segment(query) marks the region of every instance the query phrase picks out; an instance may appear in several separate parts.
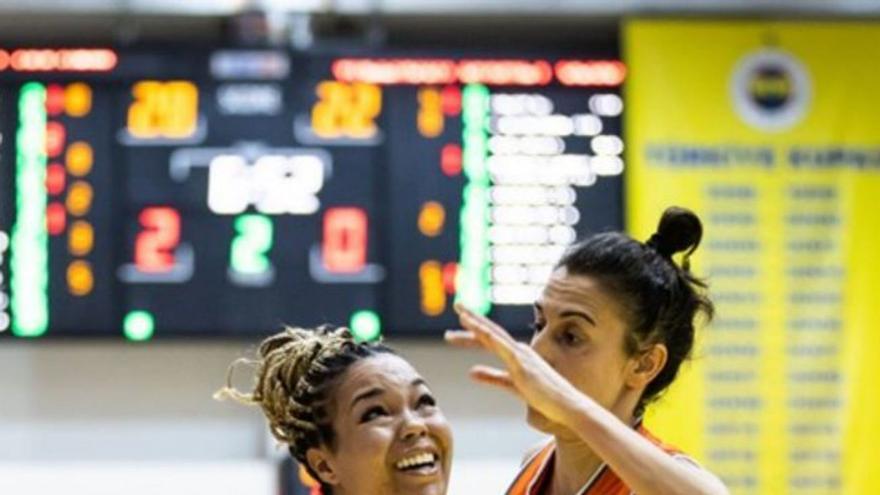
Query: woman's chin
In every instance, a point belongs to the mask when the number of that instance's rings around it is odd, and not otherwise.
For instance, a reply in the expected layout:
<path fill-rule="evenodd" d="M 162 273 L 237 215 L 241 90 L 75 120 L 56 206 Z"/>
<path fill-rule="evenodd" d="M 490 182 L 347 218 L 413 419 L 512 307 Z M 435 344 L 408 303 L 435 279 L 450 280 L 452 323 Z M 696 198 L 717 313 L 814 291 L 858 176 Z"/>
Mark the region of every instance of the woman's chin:
<path fill-rule="evenodd" d="M 448 471 L 438 464 L 432 467 L 406 471 L 395 470 L 392 474 L 396 488 L 393 492 L 400 495 L 445 495 L 448 482 Z"/>
<path fill-rule="evenodd" d="M 560 424 L 551 421 L 539 412 L 529 407 L 527 411 L 527 422 L 533 429 L 552 436 L 559 437 L 566 437 L 571 435 L 572 433 L 569 429 Z"/>
<path fill-rule="evenodd" d="M 406 483 L 398 484 L 397 489 L 393 492 L 397 495 L 446 495 L 446 483 L 437 481 L 438 482 L 418 483 Z"/>
<path fill-rule="evenodd" d="M 554 429 L 554 424 L 539 412 L 530 407 L 527 410 L 527 423 L 533 428 L 544 433 L 552 434 Z"/>

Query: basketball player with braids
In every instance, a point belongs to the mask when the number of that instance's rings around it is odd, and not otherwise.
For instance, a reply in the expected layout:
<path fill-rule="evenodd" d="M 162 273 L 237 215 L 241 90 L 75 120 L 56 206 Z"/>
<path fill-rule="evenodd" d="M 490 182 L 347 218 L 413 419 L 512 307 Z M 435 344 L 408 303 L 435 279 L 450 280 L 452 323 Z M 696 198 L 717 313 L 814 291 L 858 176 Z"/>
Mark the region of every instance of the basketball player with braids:
<path fill-rule="evenodd" d="M 711 319 L 712 305 L 703 292 L 705 285 L 690 272 L 689 259 L 703 236 L 699 218 L 688 210 L 673 207 L 665 210 L 656 233 L 644 244 L 620 233 L 599 233 L 573 246 L 561 259 L 534 306 L 534 332 L 530 346 L 516 341 L 499 325 L 458 305 L 462 330 L 447 332 L 446 340 L 455 345 L 484 348 L 500 358 L 507 370 L 476 365 L 470 373 L 477 381 L 507 389 L 520 397 L 528 405 L 527 423 L 553 437 L 528 457 L 508 490 L 507 495 L 626 495 L 727 494 L 723 482 L 688 457 L 652 436 L 641 422 L 646 407 L 673 382 L 682 362 L 689 356 L 694 341 L 695 319 L 700 313 Z M 673 254 L 684 252 L 680 266 L 673 261 Z"/>
<path fill-rule="evenodd" d="M 425 381 L 411 365 L 383 344 L 356 342 L 347 328 L 320 327 L 316 329 L 289 328 L 261 342 L 256 361 L 237 360 L 230 368 L 226 386 L 218 392 L 217 398 L 231 398 L 243 403 L 260 406 L 268 422 L 271 432 L 321 485 L 323 495 L 379 494 L 400 495 L 442 495 L 446 493 L 451 464 L 452 446 L 451 430 Z M 231 387 L 232 372 L 243 361 L 256 367 L 256 382 L 252 393 L 242 393 Z"/>

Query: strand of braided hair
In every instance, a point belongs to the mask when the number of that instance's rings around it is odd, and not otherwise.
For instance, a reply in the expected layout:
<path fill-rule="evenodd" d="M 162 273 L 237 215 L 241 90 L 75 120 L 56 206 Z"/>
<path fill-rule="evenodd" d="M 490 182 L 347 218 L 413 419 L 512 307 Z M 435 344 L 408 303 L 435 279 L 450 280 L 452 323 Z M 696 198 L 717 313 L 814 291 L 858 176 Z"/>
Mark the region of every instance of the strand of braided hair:
<path fill-rule="evenodd" d="M 286 445 L 290 453 L 309 473 L 315 480 L 321 481 L 305 456 L 309 449 L 323 446 L 334 447 L 334 432 L 332 426 L 333 395 L 343 375 L 355 362 L 374 355 L 395 352 L 380 343 L 357 342 L 347 328 L 326 325 L 314 329 L 288 327 L 264 340 L 258 347 L 256 359 L 241 358 L 231 364 L 227 373 L 226 385 L 215 394 L 216 400 L 231 399 L 243 404 L 260 407 L 268 423 L 270 432 L 280 442 Z M 234 372 L 241 364 L 255 367 L 255 383 L 252 392 L 241 392 L 232 385 Z M 332 493 L 331 487 L 322 483 L 322 493 L 328 495 Z"/>

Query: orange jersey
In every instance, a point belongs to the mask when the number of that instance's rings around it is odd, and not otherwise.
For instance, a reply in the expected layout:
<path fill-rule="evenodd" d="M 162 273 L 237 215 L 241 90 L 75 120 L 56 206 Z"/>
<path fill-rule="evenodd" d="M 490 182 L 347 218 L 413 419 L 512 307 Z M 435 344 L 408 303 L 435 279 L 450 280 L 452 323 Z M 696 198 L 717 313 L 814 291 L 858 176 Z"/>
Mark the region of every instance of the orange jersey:
<path fill-rule="evenodd" d="M 515 479 L 507 491 L 505 495 L 542 495 L 548 492 L 553 465 L 555 450 L 555 442 L 551 442 L 526 461 Z M 607 465 L 603 464 L 580 491 L 574 495 L 629 495 L 633 492 Z M 647 439 L 671 455 L 680 455 L 680 451 L 663 443 L 646 430 L 643 426 L 639 425 L 636 430 Z"/>

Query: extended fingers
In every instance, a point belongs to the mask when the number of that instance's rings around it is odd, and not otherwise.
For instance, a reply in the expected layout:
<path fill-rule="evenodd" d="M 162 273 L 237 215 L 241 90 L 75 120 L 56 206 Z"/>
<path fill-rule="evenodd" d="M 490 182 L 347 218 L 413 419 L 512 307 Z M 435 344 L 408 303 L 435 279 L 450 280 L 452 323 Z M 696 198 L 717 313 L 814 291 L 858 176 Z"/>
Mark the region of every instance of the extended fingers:
<path fill-rule="evenodd" d="M 472 331 L 464 330 L 447 330 L 444 334 L 444 338 L 446 342 L 457 347 L 466 348 L 485 348 L 485 346 Z"/>
<path fill-rule="evenodd" d="M 467 307 L 460 303 L 455 303 L 454 308 L 460 318 L 465 317 L 479 327 L 482 332 L 492 335 L 494 339 L 504 342 L 510 345 L 515 345 L 516 341 L 506 330 L 487 317 L 469 310 Z"/>
<path fill-rule="evenodd" d="M 515 355 L 518 343 L 503 329 L 487 318 L 483 317 L 472 312 L 460 304 L 456 304 L 455 308 L 459 316 L 459 320 L 464 328 L 472 332 L 485 348 L 493 352 L 505 362 L 509 366 L 515 366 L 516 359 Z"/>
<path fill-rule="evenodd" d="M 471 368 L 470 373 L 471 378 L 479 382 L 495 386 L 509 390 L 516 393 L 516 388 L 508 372 L 484 365 L 477 365 Z"/>
<path fill-rule="evenodd" d="M 475 317 L 474 313 L 457 304 L 455 308 L 459 318 L 459 321 L 464 329 L 472 333 L 475 338 L 487 344 L 495 340 L 494 335 L 484 323 Z"/>

